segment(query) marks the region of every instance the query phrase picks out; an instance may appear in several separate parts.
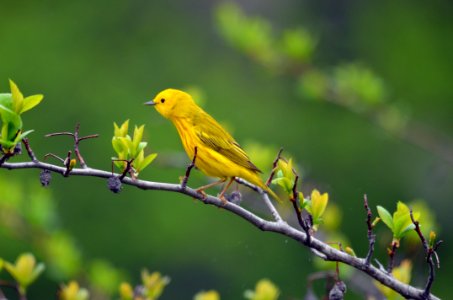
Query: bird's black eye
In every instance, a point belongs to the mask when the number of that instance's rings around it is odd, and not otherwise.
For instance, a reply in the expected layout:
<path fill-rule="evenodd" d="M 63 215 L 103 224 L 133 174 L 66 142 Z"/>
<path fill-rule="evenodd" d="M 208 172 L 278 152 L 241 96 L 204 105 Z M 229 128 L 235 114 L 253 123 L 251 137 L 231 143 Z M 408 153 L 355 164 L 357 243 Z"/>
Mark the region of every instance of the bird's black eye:
<path fill-rule="evenodd" d="M 165 99 L 163 97 L 160 101 L 162 102 L 160 103 L 164 103 L 165 101 Z"/>

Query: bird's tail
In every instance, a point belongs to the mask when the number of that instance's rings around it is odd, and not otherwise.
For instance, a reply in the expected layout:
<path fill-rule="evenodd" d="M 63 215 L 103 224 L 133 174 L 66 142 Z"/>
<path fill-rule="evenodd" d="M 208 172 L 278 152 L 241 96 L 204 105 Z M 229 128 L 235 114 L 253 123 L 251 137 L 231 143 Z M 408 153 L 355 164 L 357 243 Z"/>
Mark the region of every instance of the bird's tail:
<path fill-rule="evenodd" d="M 257 176 L 252 182 L 252 183 L 256 185 L 268 194 L 274 199 L 281 204 L 282 203 L 283 203 L 282 199 L 272 190 Z"/>
<path fill-rule="evenodd" d="M 263 185 L 259 187 L 261 188 L 268 194 L 278 202 L 281 204 L 283 202 L 281 198 L 273 191 L 266 185 L 265 184 L 261 184 Z"/>
<path fill-rule="evenodd" d="M 265 184 L 257 173 L 254 173 L 250 176 L 244 177 L 244 179 L 255 185 L 260 188 L 268 194 L 274 199 L 278 202 L 281 203 L 283 202 L 281 198 Z"/>

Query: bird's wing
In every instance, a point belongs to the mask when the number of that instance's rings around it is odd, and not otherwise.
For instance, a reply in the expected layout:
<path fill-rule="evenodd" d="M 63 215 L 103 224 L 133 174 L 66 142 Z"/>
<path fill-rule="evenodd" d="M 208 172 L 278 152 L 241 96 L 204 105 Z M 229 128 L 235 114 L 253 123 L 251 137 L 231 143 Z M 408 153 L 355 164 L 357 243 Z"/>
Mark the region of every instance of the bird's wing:
<path fill-rule="evenodd" d="M 194 128 L 197 135 L 201 142 L 206 146 L 221 154 L 229 159 L 233 162 L 248 169 L 258 172 L 261 172 L 250 160 L 248 156 L 238 143 L 234 140 L 232 136 L 217 123 L 212 117 L 205 113 L 194 121 Z"/>

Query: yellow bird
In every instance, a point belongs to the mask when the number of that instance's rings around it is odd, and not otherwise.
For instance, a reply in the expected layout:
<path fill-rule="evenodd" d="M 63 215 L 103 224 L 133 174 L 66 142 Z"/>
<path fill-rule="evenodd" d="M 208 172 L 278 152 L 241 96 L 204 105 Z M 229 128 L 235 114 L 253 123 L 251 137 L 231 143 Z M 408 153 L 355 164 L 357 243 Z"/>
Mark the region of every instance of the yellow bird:
<path fill-rule="evenodd" d="M 213 118 L 197 105 L 189 94 L 179 90 L 173 89 L 167 89 L 157 94 L 154 100 L 144 103 L 147 105 L 153 105 L 158 112 L 164 117 L 172 121 L 178 132 L 185 150 L 190 159 L 193 159 L 195 152 L 195 148 L 197 148 L 197 154 L 195 162 L 195 166 L 208 176 L 220 178 L 220 180 L 210 184 L 200 187 L 197 191 L 203 194 L 205 189 L 228 181 L 218 197 L 226 203 L 224 194 L 236 177 L 242 178 L 251 183 L 259 187 L 270 194 L 277 200 L 279 200 L 278 196 L 266 185 L 262 181 L 259 174 L 261 172 L 250 160 L 248 156 L 245 152 L 229 133 Z"/>

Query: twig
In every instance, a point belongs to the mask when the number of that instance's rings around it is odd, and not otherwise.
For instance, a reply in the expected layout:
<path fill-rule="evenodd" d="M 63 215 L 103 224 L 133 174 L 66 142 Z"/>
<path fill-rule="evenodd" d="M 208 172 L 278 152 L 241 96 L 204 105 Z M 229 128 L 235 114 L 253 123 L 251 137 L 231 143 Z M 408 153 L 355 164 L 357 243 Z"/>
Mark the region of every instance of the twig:
<path fill-rule="evenodd" d="M 397 241 L 393 240 L 391 244 L 391 246 L 388 250 L 389 260 L 387 270 L 388 273 L 391 274 L 393 270 L 394 264 L 394 258 L 397 250 L 399 246 L 399 244 Z"/>
<path fill-rule="evenodd" d="M 310 240 L 311 236 L 310 227 L 306 220 L 302 217 L 302 212 L 299 206 L 300 199 L 299 198 L 299 194 L 297 191 L 297 185 L 299 177 L 300 176 L 296 175 L 292 191 L 292 194 L 291 201 L 297 217 L 298 222 L 301 227 L 305 232 L 307 236 L 307 240 L 306 243 L 307 247 L 310 243 Z"/>
<path fill-rule="evenodd" d="M 126 160 L 126 166 L 122 173 L 119 177 L 120 180 L 122 181 L 126 176 L 132 169 L 132 164 L 134 160 L 135 159 L 129 159 L 131 160 Z"/>
<path fill-rule="evenodd" d="M 28 138 L 24 138 L 23 137 L 22 142 L 24 145 L 28 154 L 28 155 L 33 162 L 37 162 L 38 160 L 35 155 L 33 151 L 30 146 Z"/>
<path fill-rule="evenodd" d="M 26 295 L 21 292 L 21 289 L 20 289 L 18 284 L 11 282 L 3 280 L 0 280 L 0 286 L 12 289 L 18 294 L 19 298 L 19 300 L 27 300 L 27 299 Z M 1 296 L 0 300 L 7 299 L 2 291 L 0 289 L 0 298 Z"/>
<path fill-rule="evenodd" d="M 81 137 L 79 137 L 79 135 L 80 123 L 77 123 L 75 129 L 74 133 L 70 132 L 63 132 L 51 133 L 44 136 L 47 137 L 60 136 L 64 135 L 68 136 L 72 136 L 74 140 L 74 151 L 77 158 L 81 167 L 84 168 L 88 168 L 88 167 L 80 152 L 79 147 L 79 145 L 80 141 L 93 138 L 97 138 L 100 134 L 94 134 Z"/>
<path fill-rule="evenodd" d="M 45 161 L 48 157 L 52 157 L 60 161 L 64 164 L 64 162 L 65 160 L 58 156 L 52 153 L 48 153 L 44 155 L 44 159 Z"/>
<path fill-rule="evenodd" d="M 199 200 L 206 204 L 213 205 L 237 215 L 263 231 L 267 231 L 279 233 L 300 243 L 305 244 L 307 237 L 306 233 L 296 229 L 285 222 L 280 222 L 268 221 L 245 209 L 233 203 L 224 204 L 220 198 L 209 195 L 205 198 L 194 189 L 188 187 L 183 190 L 180 184 L 173 184 L 147 181 L 125 177 L 123 183 L 129 185 L 145 190 L 162 190 L 172 192 L 180 193 Z M 406 298 L 422 300 L 422 299 L 437 300 L 440 298 L 430 294 L 428 298 L 424 297 L 424 290 L 419 289 L 399 281 L 385 272 L 371 265 L 365 266 L 363 259 L 355 257 L 334 248 L 319 240 L 311 236 L 310 248 L 316 253 L 321 253 L 321 257 L 326 260 L 342 262 L 362 271 L 381 283 L 386 286 L 394 290 Z M 46 169 L 57 173 L 64 174 L 66 168 L 41 162 L 27 162 L 7 163 L 3 164 L 0 168 L 10 169 L 27 169 L 31 168 Z M 112 176 L 111 172 L 90 168 L 74 168 L 71 172 L 71 176 L 90 176 L 108 179 Z M 247 186 L 254 186 L 249 183 Z"/>
<path fill-rule="evenodd" d="M 275 172 L 277 168 L 278 161 L 280 160 L 282 152 L 283 152 L 283 148 L 280 148 L 280 149 L 276 157 L 273 162 L 272 169 L 271 173 L 265 184 L 267 185 L 265 186 L 269 186 L 272 180 L 275 175 Z"/>
<path fill-rule="evenodd" d="M 0 157 L 0 166 L 2 166 L 12 155 L 8 153 L 5 153 L 4 155 Z"/>
<path fill-rule="evenodd" d="M 241 178 L 237 177 L 235 177 L 235 181 L 238 183 L 248 187 L 256 192 L 260 194 L 264 201 L 264 202 L 269 209 L 273 217 L 276 222 L 284 222 L 277 210 L 270 200 L 267 193 L 260 188 L 252 184 Z"/>
<path fill-rule="evenodd" d="M 64 163 L 64 164 L 66 168 L 66 170 L 64 174 L 62 175 L 65 177 L 67 177 L 69 174 L 71 170 L 71 158 L 72 152 L 69 150 L 67 154 L 67 156 L 63 163 Z"/>
<path fill-rule="evenodd" d="M 184 189 L 187 187 L 188 180 L 192 169 L 195 167 L 196 158 L 197 158 L 198 147 L 195 146 L 194 150 L 194 154 L 193 158 L 191 162 L 188 166 L 186 170 L 185 176 L 184 177 L 181 183 L 181 188 Z"/>
<path fill-rule="evenodd" d="M 410 209 L 410 217 L 412 222 L 415 226 L 414 230 L 416 231 L 420 239 L 426 254 L 426 260 L 428 264 L 429 268 L 429 273 L 424 292 L 425 299 L 428 299 L 432 285 L 435 279 L 435 264 L 433 258 L 433 253 L 436 257 L 439 267 L 439 261 L 436 250 L 443 241 L 439 241 L 434 247 L 431 247 L 422 233 L 418 221 L 414 218 L 412 209 Z"/>
<path fill-rule="evenodd" d="M 260 194 L 264 201 L 264 202 L 269 209 L 275 221 L 275 222 L 280 223 L 284 223 L 284 222 L 277 210 L 270 200 L 268 195 L 265 191 L 261 191 L 261 193 Z"/>
<path fill-rule="evenodd" d="M 366 222 L 368 231 L 367 232 L 368 239 L 369 243 L 369 247 L 368 252 L 365 259 L 365 263 L 367 266 L 370 265 L 374 250 L 374 248 L 376 236 L 373 232 L 372 219 L 372 213 L 370 208 L 368 204 L 367 196 L 365 193 L 364 198 L 364 207 L 366 211 L 367 215 Z"/>

